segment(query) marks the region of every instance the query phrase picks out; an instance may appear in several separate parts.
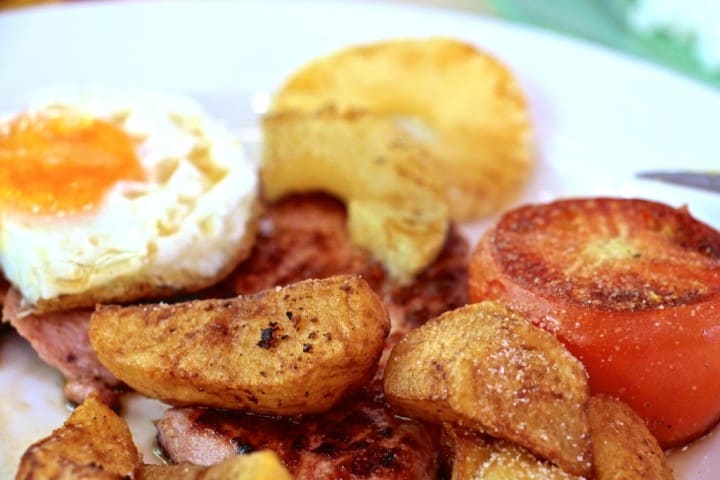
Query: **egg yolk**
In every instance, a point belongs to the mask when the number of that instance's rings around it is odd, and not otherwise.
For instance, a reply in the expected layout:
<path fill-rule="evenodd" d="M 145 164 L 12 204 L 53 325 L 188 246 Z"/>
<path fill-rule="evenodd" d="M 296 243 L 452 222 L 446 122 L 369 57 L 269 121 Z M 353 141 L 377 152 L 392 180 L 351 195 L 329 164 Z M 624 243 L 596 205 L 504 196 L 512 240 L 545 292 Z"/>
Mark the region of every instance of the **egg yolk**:
<path fill-rule="evenodd" d="M 141 180 L 143 172 L 131 138 L 119 128 L 108 122 L 75 113 L 55 112 L 21 115 L 0 127 L 0 206 L 18 212 L 45 215 L 60 215 L 77 213 L 91 210 L 98 205 L 108 190 L 120 180 Z"/>

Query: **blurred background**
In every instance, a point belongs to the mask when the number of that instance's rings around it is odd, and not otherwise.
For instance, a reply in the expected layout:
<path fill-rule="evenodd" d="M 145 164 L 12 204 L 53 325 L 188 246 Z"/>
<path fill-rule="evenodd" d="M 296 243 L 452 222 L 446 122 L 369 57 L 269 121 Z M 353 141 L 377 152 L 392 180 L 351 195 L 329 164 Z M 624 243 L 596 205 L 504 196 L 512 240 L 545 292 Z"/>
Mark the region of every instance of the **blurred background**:
<path fill-rule="evenodd" d="M 430 5 L 466 11 L 530 25 L 562 33 L 596 43 L 660 65 L 720 90 L 720 0 L 378 0 L 401 3 Z M 40 4 L 59 3 L 63 0 L 0 0 L 0 11 L 34 6 Z"/>

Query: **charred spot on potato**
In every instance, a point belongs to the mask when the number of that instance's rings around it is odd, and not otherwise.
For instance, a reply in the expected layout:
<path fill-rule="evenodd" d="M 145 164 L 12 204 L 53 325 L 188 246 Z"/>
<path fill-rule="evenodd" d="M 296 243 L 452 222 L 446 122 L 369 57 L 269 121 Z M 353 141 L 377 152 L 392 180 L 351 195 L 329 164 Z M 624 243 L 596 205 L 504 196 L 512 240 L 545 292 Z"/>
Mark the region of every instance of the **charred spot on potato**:
<path fill-rule="evenodd" d="M 216 335 L 222 337 L 226 336 L 230 333 L 229 331 L 229 327 L 226 323 L 217 321 L 210 324 L 209 328 L 213 335 Z"/>
<path fill-rule="evenodd" d="M 261 334 L 260 341 L 257 342 L 257 346 L 264 349 L 270 349 L 275 347 L 278 343 L 278 338 L 275 337 L 275 333 L 279 330 L 278 324 L 275 322 L 270 322 L 268 327 L 261 330 Z"/>
<path fill-rule="evenodd" d="M 250 390 L 246 389 L 242 391 L 245 395 L 245 398 L 250 402 L 254 404 L 258 404 L 258 400 L 254 393 Z"/>

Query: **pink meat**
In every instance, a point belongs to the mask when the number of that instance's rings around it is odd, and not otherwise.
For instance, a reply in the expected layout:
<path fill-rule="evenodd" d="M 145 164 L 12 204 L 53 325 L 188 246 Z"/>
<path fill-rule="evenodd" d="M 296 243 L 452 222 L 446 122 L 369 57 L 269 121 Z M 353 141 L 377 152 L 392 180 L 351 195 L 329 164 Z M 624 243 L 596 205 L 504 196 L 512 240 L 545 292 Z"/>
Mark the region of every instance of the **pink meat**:
<path fill-rule="evenodd" d="M 273 450 L 297 480 L 312 479 L 437 479 L 437 443 L 432 429 L 420 423 L 394 416 L 381 400 L 365 393 L 324 414 L 303 417 L 277 418 L 246 413 L 200 408 L 171 408 L 157 423 L 159 443 L 171 461 L 210 465 L 234 455 L 265 449 Z"/>
<path fill-rule="evenodd" d="M 60 371 L 66 377 L 65 395 L 71 402 L 79 404 L 92 392 L 96 392 L 107 405 L 114 405 L 117 401 L 119 393 L 123 390 L 122 384 L 99 362 L 88 338 L 88 327 L 92 311 L 84 309 L 53 313 L 19 316 L 17 311 L 22 297 L 16 289 L 10 288 L 7 293 L 3 307 L 3 320 L 11 324 L 19 334 L 29 342 L 43 361 Z"/>

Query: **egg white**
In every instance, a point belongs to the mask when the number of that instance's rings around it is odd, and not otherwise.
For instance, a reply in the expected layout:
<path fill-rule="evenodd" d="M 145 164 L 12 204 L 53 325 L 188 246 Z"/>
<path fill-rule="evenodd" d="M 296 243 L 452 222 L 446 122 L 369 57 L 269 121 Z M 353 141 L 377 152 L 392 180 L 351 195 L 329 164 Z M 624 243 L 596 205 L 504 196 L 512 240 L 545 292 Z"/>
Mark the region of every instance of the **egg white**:
<path fill-rule="evenodd" d="M 224 125 L 210 118 L 199 105 L 187 98 L 146 93 L 94 92 L 56 94 L 32 106 L 31 111 L 62 110 L 81 112 L 114 124 L 136 140 L 136 152 L 146 176 L 144 181 L 121 181 L 114 186 L 95 209 L 80 214 L 56 215 L 51 218 L 17 213 L 0 206 L 0 263 L 6 277 L 21 293 L 25 302 L 30 305 L 65 295 L 80 295 L 91 290 L 116 289 L 119 282 L 127 287 L 149 285 L 181 291 L 188 285 L 198 286 L 212 281 L 238 259 L 238 249 L 250 234 L 258 193 L 258 167 Z"/>

